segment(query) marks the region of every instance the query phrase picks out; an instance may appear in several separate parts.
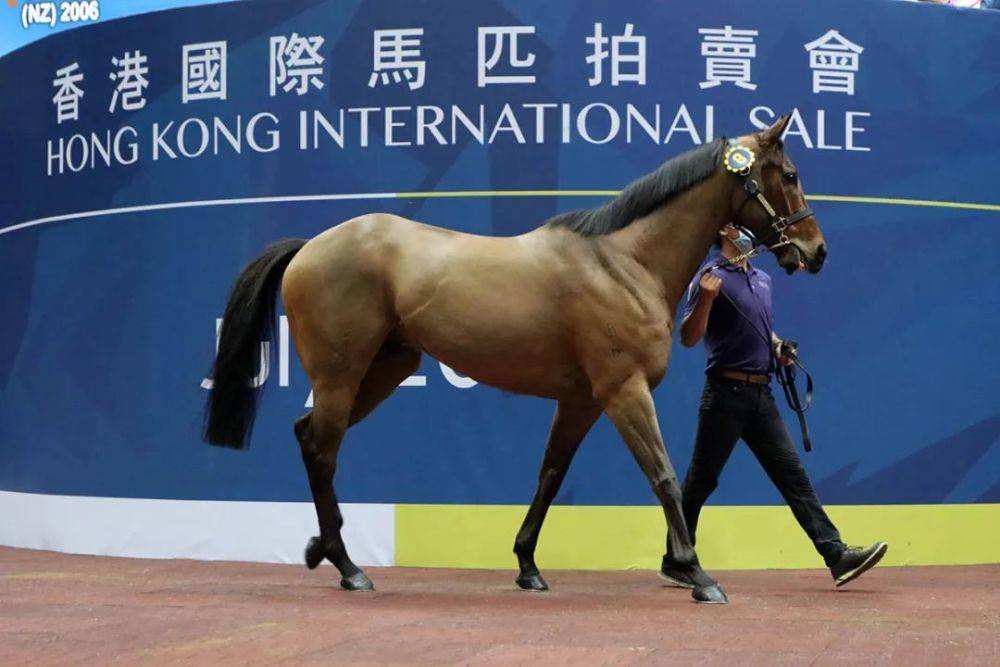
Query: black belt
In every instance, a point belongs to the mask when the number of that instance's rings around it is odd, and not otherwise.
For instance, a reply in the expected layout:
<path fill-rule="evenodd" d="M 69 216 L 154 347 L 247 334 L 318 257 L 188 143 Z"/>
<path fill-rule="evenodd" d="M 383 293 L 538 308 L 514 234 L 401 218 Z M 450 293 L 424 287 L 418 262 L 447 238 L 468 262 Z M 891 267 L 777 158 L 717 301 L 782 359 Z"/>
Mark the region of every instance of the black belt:
<path fill-rule="evenodd" d="M 768 384 L 770 379 L 768 374 L 754 374 L 747 372 L 731 369 L 713 369 L 710 373 L 711 377 L 735 380 L 751 384 L 762 385 Z"/>

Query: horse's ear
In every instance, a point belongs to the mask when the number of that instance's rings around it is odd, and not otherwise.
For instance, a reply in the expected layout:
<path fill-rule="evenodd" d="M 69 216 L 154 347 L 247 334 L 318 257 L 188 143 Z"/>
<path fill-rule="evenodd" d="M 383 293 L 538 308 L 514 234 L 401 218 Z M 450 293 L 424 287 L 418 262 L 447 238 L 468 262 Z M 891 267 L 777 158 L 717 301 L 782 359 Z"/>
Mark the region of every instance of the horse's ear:
<path fill-rule="evenodd" d="M 759 143 L 763 146 L 770 146 L 776 144 L 780 139 L 788 125 L 791 117 L 791 114 L 784 114 L 777 119 L 771 126 L 761 131 L 758 136 Z"/>

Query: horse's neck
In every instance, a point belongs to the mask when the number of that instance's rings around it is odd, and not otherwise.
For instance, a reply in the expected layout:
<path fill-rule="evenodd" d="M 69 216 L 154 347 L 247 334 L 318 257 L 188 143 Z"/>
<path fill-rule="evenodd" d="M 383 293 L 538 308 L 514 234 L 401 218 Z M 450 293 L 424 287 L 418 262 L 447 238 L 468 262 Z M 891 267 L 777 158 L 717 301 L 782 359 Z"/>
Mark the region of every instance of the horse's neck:
<path fill-rule="evenodd" d="M 672 309 L 677 304 L 698 267 L 703 260 L 722 226 L 731 219 L 735 180 L 721 169 L 705 180 L 676 196 L 663 206 L 621 230 L 625 247 L 646 269 L 662 283 L 665 297 Z"/>

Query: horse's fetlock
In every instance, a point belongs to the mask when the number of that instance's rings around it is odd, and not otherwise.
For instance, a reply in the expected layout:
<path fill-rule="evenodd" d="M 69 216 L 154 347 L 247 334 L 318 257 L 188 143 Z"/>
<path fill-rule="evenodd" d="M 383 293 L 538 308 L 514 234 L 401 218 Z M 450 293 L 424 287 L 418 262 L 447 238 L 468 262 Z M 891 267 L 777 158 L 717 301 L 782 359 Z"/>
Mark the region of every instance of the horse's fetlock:
<path fill-rule="evenodd" d="M 673 564 L 677 567 L 683 569 L 691 569 L 699 566 L 698 564 L 698 560 L 693 549 L 682 549 L 677 550 L 672 556 Z"/>
<path fill-rule="evenodd" d="M 535 543 L 529 538 L 516 538 L 514 543 L 513 552 L 519 557 L 529 558 L 533 556 L 535 549 Z"/>

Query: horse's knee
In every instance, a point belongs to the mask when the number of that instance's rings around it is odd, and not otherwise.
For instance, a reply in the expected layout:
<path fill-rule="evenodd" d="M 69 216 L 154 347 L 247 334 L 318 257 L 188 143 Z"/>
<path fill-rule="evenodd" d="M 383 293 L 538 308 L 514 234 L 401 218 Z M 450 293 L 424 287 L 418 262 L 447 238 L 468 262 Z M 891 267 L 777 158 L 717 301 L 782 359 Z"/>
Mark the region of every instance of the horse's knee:
<path fill-rule="evenodd" d="M 654 486 L 654 490 L 656 494 L 662 502 L 667 502 L 674 503 L 679 505 L 682 500 L 682 490 L 675 475 L 664 474 L 661 478 Z"/>

